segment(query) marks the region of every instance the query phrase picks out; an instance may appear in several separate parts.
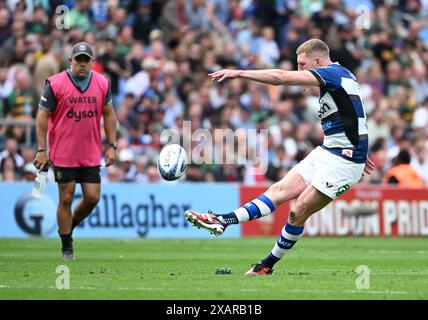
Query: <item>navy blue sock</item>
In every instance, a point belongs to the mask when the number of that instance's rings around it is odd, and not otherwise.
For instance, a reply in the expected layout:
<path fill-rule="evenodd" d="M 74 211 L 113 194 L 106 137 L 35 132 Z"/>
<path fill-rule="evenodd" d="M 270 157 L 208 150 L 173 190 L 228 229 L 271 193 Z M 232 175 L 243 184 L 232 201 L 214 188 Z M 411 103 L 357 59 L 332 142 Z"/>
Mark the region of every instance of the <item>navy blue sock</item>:
<path fill-rule="evenodd" d="M 302 226 L 296 226 L 289 224 L 291 223 L 286 223 L 281 232 L 274 247 L 271 252 L 266 258 L 261 261 L 266 267 L 272 268 L 274 264 L 280 260 L 288 251 L 292 249 L 303 233 L 304 227 Z"/>
<path fill-rule="evenodd" d="M 273 268 L 274 264 L 280 260 L 280 258 L 276 257 L 271 253 L 266 257 L 266 258 L 261 261 L 263 265 L 271 269 Z"/>
<path fill-rule="evenodd" d="M 222 218 L 224 222 L 228 225 L 233 224 L 239 224 L 239 221 L 235 213 L 233 212 L 231 212 L 227 214 L 217 215 L 217 216 Z"/>
<path fill-rule="evenodd" d="M 251 220 L 257 219 L 272 213 L 275 211 L 275 204 L 264 194 L 263 194 L 230 213 L 219 215 L 218 216 L 223 218 L 227 224 L 237 224 L 245 222 Z"/>

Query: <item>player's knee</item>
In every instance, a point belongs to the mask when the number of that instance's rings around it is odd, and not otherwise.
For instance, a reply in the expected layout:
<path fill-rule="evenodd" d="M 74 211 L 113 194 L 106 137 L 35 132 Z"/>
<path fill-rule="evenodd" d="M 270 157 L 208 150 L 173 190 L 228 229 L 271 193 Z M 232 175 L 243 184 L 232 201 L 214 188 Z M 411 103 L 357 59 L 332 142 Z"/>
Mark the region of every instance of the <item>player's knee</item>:
<path fill-rule="evenodd" d="M 90 194 L 92 195 L 88 195 L 84 196 L 84 201 L 89 205 L 96 206 L 98 203 L 100 199 L 100 195 L 98 194 Z"/>
<path fill-rule="evenodd" d="M 282 187 L 280 183 L 273 183 L 275 184 L 271 185 L 265 193 L 270 199 L 276 203 L 279 202 L 284 192 L 284 188 Z"/>
<path fill-rule="evenodd" d="M 71 207 L 71 205 L 73 201 L 73 194 L 71 193 L 67 193 L 61 196 L 59 201 L 62 206 L 65 207 Z"/>

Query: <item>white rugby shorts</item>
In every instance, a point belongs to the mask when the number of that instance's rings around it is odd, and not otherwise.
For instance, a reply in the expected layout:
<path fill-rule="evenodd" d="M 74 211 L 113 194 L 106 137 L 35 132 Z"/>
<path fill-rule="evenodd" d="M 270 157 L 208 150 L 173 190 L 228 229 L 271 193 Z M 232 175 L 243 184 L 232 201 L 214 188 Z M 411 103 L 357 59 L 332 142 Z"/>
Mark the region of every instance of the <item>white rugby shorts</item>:
<path fill-rule="evenodd" d="M 359 182 L 362 176 L 365 164 L 352 162 L 333 154 L 319 146 L 309 154 L 309 155 L 296 165 L 296 169 L 308 185 L 312 185 L 318 190 L 329 197 L 335 199 L 355 185 Z"/>

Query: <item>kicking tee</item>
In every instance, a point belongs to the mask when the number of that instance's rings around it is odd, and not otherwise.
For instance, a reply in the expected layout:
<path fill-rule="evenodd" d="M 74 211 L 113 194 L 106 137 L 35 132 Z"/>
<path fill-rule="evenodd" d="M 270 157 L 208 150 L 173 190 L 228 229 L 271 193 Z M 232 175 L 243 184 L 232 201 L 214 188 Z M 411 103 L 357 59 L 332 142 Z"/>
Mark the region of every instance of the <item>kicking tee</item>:
<path fill-rule="evenodd" d="M 333 63 L 325 67 L 317 67 L 309 70 L 318 80 L 320 84 L 320 93 L 318 117 L 320 118 L 324 135 L 323 148 L 332 153 L 346 159 L 356 163 L 365 163 L 367 159 L 368 147 L 367 120 L 363 102 L 360 93 L 359 87 L 355 76 L 347 69 L 337 63 Z"/>

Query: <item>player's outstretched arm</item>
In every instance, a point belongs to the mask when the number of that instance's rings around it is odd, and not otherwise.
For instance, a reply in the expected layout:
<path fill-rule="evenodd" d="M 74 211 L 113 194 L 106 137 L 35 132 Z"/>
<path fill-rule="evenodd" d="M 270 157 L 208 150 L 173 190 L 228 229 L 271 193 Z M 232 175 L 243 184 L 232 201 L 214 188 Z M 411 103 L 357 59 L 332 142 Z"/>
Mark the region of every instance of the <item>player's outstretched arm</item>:
<path fill-rule="evenodd" d="M 238 70 L 225 69 L 209 74 L 212 79 L 220 82 L 226 79 L 242 78 L 256 81 L 269 84 L 276 85 L 292 85 L 315 86 L 319 86 L 320 84 L 316 78 L 311 72 L 307 71 L 288 71 L 277 69 L 253 70 Z"/>

